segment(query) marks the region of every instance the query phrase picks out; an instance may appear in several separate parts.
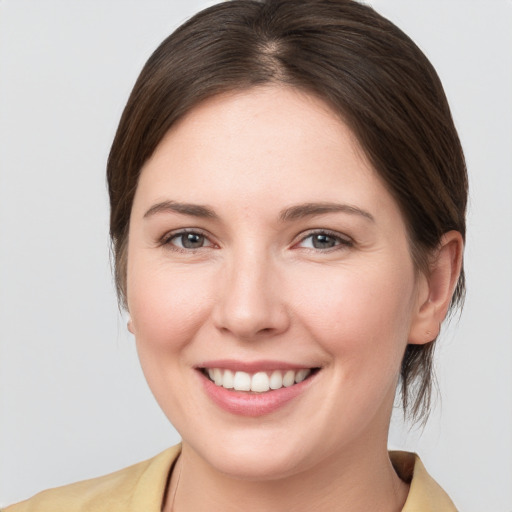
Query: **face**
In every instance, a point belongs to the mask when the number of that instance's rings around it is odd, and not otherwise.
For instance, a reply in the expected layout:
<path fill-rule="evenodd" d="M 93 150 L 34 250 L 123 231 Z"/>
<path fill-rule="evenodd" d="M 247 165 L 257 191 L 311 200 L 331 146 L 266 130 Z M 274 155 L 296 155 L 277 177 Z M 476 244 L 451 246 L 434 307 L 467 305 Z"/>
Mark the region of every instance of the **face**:
<path fill-rule="evenodd" d="M 270 86 L 216 97 L 200 104 L 170 130 L 142 171 L 133 205 L 129 233 L 127 293 L 129 310 L 143 371 L 160 406 L 183 438 L 184 447 L 213 469 L 246 478 L 279 478 L 343 455 L 384 446 L 400 364 L 418 308 L 418 279 L 411 259 L 404 222 L 396 203 L 366 160 L 351 131 L 321 100 L 289 88 Z"/>

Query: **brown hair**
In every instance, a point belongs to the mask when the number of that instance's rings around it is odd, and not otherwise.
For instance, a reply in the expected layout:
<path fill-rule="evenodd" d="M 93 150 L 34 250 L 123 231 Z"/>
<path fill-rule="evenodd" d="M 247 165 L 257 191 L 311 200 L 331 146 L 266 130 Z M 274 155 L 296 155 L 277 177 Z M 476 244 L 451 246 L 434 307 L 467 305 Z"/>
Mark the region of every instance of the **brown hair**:
<path fill-rule="evenodd" d="M 269 83 L 282 83 L 313 93 L 328 103 L 352 129 L 365 153 L 401 208 L 408 230 L 413 260 L 420 271 L 428 272 L 428 257 L 437 247 L 443 233 L 457 229 L 465 238 L 465 213 L 467 198 L 467 177 L 463 153 L 440 80 L 430 62 L 409 37 L 371 8 L 351 0 L 231 0 L 203 10 L 181 26 L 156 49 L 142 70 L 123 113 L 110 153 L 107 170 L 111 209 L 110 228 L 115 264 L 115 277 L 120 302 L 126 307 L 127 241 L 131 208 L 141 168 L 172 125 L 199 102 L 214 95 Z M 404 409 L 416 420 L 427 415 L 430 405 L 434 340 L 427 345 L 407 345 L 401 368 L 401 392 Z M 462 302 L 464 294 L 464 275 L 462 271 L 451 304 L 452 308 Z"/>

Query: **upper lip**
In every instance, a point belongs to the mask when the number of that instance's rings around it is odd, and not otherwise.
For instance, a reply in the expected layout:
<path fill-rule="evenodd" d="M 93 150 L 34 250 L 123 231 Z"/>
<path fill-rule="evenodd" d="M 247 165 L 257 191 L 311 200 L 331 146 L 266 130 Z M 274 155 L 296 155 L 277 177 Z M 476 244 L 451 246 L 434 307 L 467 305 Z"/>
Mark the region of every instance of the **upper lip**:
<path fill-rule="evenodd" d="M 219 360 L 206 361 L 196 366 L 199 369 L 207 368 L 208 369 L 219 368 L 234 371 L 242 371 L 248 373 L 255 373 L 261 371 L 286 370 L 291 370 L 310 369 L 318 367 L 318 366 L 307 364 L 299 364 L 281 361 L 269 360 L 243 361 L 227 359 Z"/>

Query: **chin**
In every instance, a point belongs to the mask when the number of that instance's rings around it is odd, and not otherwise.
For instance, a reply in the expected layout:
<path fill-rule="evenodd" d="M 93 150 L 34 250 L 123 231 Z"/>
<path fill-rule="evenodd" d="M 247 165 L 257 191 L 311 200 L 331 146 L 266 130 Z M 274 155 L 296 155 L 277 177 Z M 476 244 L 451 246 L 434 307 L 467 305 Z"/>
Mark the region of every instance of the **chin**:
<path fill-rule="evenodd" d="M 263 440 L 261 435 L 257 435 L 258 440 L 250 436 L 239 436 L 244 439 L 232 439 L 220 440 L 214 443 L 206 443 L 202 442 L 192 448 L 197 456 L 208 464 L 213 470 L 235 479 L 251 481 L 265 481 L 282 479 L 304 470 L 305 462 L 303 449 L 303 443 L 297 443 L 297 447 L 291 442 L 284 443 L 274 436 Z M 184 440 L 184 446 L 188 445 Z"/>

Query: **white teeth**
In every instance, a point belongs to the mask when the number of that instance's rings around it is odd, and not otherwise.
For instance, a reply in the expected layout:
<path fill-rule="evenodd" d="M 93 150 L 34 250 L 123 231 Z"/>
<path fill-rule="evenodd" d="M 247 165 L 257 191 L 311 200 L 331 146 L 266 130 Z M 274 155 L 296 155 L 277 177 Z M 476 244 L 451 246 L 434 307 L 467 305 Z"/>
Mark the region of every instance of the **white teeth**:
<path fill-rule="evenodd" d="M 295 382 L 295 373 L 293 370 L 289 370 L 284 374 L 283 379 L 283 385 L 284 387 L 288 387 L 292 386 Z"/>
<path fill-rule="evenodd" d="M 230 370 L 225 370 L 217 368 L 210 368 L 205 371 L 209 377 L 217 386 L 238 391 L 249 391 L 261 393 L 271 390 L 276 390 L 285 387 L 289 387 L 295 384 L 304 381 L 311 373 L 311 369 L 289 370 L 285 371 L 275 370 L 271 373 L 267 372 L 258 372 L 252 375 L 246 372 L 240 371 L 234 372 Z"/>
<path fill-rule="evenodd" d="M 270 379 L 270 388 L 274 390 L 279 389 L 283 386 L 283 382 L 282 375 L 280 371 L 276 370 L 271 374 Z"/>
<path fill-rule="evenodd" d="M 232 389 L 234 386 L 234 376 L 233 372 L 229 370 L 225 370 L 224 373 L 222 382 L 222 386 L 227 389 Z"/>
<path fill-rule="evenodd" d="M 251 380 L 251 391 L 256 392 L 267 392 L 270 388 L 268 375 L 264 372 L 259 372 L 254 374 Z"/>
<path fill-rule="evenodd" d="M 214 381 L 217 386 L 222 386 L 223 377 L 223 373 L 220 369 L 216 368 L 215 367 L 213 374 Z"/>
<path fill-rule="evenodd" d="M 238 391 L 251 391 L 251 377 L 247 372 L 236 371 L 234 378 L 234 389 Z"/>
<path fill-rule="evenodd" d="M 299 383 L 303 381 L 311 372 L 309 369 L 302 369 L 298 371 L 295 376 L 295 383 Z"/>

